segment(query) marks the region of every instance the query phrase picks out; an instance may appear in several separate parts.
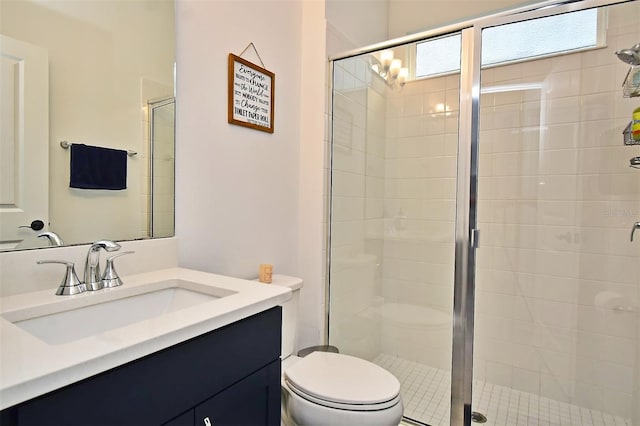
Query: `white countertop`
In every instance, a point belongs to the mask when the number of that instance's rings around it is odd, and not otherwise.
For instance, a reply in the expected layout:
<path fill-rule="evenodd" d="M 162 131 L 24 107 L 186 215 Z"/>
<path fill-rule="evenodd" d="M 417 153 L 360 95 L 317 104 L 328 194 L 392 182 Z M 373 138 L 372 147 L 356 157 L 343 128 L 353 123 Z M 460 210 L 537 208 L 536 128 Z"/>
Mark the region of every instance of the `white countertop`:
<path fill-rule="evenodd" d="M 172 268 L 146 273 L 122 277 L 124 285 L 116 288 L 84 293 L 73 296 L 55 296 L 55 284 L 51 290 L 22 294 L 0 298 L 0 410 L 179 343 L 281 304 L 291 298 L 291 291 L 287 288 L 181 268 Z M 48 344 L 7 320 L 13 311 L 32 312 L 42 315 L 55 311 L 56 305 L 73 303 L 75 308 L 94 304 L 98 292 L 102 301 L 120 299 L 148 284 L 173 279 L 183 280 L 227 290 L 234 294 L 87 337 L 61 344 Z M 80 328 L 83 324 L 69 324 Z"/>

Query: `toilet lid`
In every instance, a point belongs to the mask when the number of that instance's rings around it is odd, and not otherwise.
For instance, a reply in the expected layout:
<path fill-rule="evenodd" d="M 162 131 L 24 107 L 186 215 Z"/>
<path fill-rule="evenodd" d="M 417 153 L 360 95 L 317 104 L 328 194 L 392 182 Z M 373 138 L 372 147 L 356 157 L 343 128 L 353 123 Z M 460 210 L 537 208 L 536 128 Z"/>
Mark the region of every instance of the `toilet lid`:
<path fill-rule="evenodd" d="M 295 388 L 316 399 L 331 403 L 355 405 L 364 405 L 383 404 L 399 398 L 400 384 L 396 377 L 381 367 L 368 361 L 343 354 L 324 352 L 313 352 L 286 370 L 285 375 L 286 380 Z"/>

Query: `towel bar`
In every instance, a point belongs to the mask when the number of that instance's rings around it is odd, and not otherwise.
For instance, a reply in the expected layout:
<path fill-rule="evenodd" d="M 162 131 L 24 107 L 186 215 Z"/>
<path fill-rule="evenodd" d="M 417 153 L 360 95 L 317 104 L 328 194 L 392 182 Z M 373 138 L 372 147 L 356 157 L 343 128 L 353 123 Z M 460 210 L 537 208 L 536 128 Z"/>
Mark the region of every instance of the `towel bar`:
<path fill-rule="evenodd" d="M 73 145 L 74 144 L 64 140 L 60 142 L 60 146 L 64 149 L 68 149 L 69 147 Z M 127 150 L 127 155 L 130 157 L 137 155 L 137 152 L 132 150 Z"/>

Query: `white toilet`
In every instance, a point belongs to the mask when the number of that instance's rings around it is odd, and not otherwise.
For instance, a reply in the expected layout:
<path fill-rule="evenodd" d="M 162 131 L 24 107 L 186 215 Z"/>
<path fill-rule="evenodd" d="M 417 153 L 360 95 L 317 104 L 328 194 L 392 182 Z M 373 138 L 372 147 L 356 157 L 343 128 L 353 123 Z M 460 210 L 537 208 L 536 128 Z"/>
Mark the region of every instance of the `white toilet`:
<path fill-rule="evenodd" d="M 292 355 L 295 339 L 299 293 L 303 283 L 301 279 L 282 275 L 273 275 L 273 284 L 291 288 L 293 293 L 291 300 L 282 305 L 283 316 L 282 321 L 282 424 L 288 426 L 329 425 L 396 426 L 400 423 L 403 412 L 403 406 L 400 394 L 400 383 L 391 373 L 371 362 L 347 355 L 327 352 L 313 352 L 303 358 Z"/>

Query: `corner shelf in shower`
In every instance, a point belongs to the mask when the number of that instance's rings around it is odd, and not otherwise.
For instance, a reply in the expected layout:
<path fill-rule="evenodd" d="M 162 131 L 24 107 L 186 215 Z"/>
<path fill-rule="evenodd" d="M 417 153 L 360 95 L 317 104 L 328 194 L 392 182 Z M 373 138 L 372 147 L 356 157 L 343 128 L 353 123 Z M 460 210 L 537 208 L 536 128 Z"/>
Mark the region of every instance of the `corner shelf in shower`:
<path fill-rule="evenodd" d="M 622 85 L 623 89 L 623 95 L 625 98 L 636 97 L 640 96 L 640 78 L 640 67 L 633 66 L 629 68 L 629 69 Z"/>
<path fill-rule="evenodd" d="M 630 146 L 631 145 L 640 145 L 640 140 L 634 140 L 632 136 L 632 122 L 629 122 L 629 123 L 622 132 L 624 145 Z"/>

